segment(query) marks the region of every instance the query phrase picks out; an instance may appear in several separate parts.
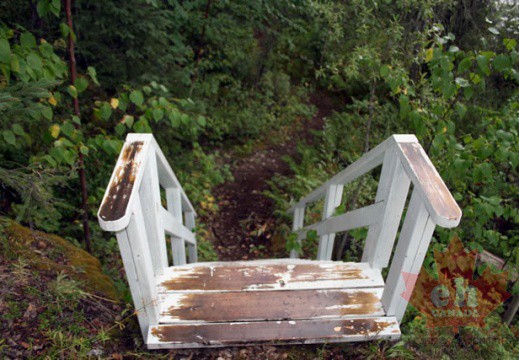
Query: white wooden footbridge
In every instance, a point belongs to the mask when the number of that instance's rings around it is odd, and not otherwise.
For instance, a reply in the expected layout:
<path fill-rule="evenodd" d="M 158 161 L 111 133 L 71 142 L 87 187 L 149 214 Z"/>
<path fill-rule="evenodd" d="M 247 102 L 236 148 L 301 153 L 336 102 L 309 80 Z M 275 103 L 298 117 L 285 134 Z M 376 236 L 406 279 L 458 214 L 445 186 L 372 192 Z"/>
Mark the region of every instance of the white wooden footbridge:
<path fill-rule="evenodd" d="M 301 241 L 309 230 L 316 230 L 319 237 L 317 260 L 300 260 L 293 251 L 289 259 L 227 262 L 197 262 L 197 246 L 194 232 L 196 212 L 155 140 L 151 134 L 129 134 L 119 157 L 98 214 L 99 221 L 103 230 L 115 232 L 144 340 L 149 348 L 185 348 L 248 345 L 262 343 L 317 343 L 362 341 L 376 339 L 397 339 L 401 335 L 399 325 L 408 303 L 401 295 L 406 287 L 402 274 L 419 272 L 436 226 L 451 228 L 458 225 L 462 212 L 414 135 L 394 135 L 372 150 L 297 203 L 288 211 L 294 215 L 293 229 Z M 380 165 L 382 169 L 376 197 L 371 205 L 334 216 L 335 209 L 341 204 L 343 186 Z M 369 227 L 361 263 L 331 262 L 335 233 L 360 227 Z M 304 227 L 305 207 L 324 198 L 323 221 Z M 172 264 L 168 263 L 167 241 L 171 242 Z M 398 232 L 410 190 L 410 195 L 405 218 Z M 385 280 L 380 271 L 387 266 L 389 271 Z"/>

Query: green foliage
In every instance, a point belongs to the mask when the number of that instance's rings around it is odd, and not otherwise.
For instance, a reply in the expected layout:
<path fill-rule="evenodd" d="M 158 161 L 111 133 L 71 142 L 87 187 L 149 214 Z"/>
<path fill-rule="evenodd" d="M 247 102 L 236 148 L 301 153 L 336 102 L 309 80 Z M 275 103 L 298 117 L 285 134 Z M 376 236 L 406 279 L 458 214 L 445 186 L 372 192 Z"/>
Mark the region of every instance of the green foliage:
<path fill-rule="evenodd" d="M 453 334 L 452 329 L 446 328 L 442 328 L 428 329 L 424 320 L 419 314 L 411 321 L 409 321 L 403 330 L 403 341 L 409 349 L 413 349 L 414 357 L 429 358 L 463 359 L 486 358 L 515 358 L 519 355 L 519 350 L 515 336 L 510 328 L 505 325 L 498 316 L 494 315 L 488 316 L 485 321 L 486 325 L 481 328 L 473 328 L 469 327 L 461 328 L 458 335 Z"/>

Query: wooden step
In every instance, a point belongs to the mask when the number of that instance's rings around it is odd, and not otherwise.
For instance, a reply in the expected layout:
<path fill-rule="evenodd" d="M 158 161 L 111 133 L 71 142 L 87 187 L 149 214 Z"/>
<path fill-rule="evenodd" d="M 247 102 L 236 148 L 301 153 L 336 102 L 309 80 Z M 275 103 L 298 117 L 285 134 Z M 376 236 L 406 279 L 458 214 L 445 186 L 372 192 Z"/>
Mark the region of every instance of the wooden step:
<path fill-rule="evenodd" d="M 148 338 L 148 348 L 186 348 L 257 344 L 266 342 L 277 343 L 309 343 L 357 341 L 380 338 L 396 338 L 401 334 L 395 318 L 387 317 L 381 303 L 384 281 L 378 269 L 373 269 L 366 263 L 349 263 L 326 261 L 314 261 L 294 259 L 281 259 L 244 262 L 224 262 L 200 263 L 171 267 L 163 275 L 156 278 L 158 297 L 159 323 L 150 327 Z"/>
<path fill-rule="evenodd" d="M 249 291 L 181 293 L 169 293 L 160 302 L 160 323 L 212 322 L 241 321 L 314 319 L 368 316 L 380 316 L 386 315 L 380 301 L 383 289 L 379 288 L 372 289 L 339 289 L 317 290 L 265 291 Z"/>
<path fill-rule="evenodd" d="M 400 330 L 397 320 L 393 317 L 360 317 L 362 318 L 321 320 L 277 321 L 188 324 L 150 326 L 147 343 L 149 349 L 168 348 L 190 348 L 250 345 L 261 343 L 282 344 L 300 344 L 342 342 L 352 342 L 379 339 L 396 339 L 400 337 Z"/>
<path fill-rule="evenodd" d="M 317 289 L 383 287 L 384 282 L 379 269 L 372 269 L 368 263 L 349 263 L 326 261 L 317 261 L 293 259 L 282 259 L 278 260 L 265 260 L 261 261 L 197 263 L 167 268 L 165 274 L 156 278 L 157 289 L 158 293 L 201 291 L 261 291 L 307 289 Z"/>

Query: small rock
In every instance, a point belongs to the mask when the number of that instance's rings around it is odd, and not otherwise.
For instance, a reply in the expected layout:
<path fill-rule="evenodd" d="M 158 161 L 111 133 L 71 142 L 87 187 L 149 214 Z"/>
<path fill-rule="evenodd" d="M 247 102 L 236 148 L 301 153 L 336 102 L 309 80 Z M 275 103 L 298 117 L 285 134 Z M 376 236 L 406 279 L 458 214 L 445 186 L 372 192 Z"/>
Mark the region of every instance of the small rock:
<path fill-rule="evenodd" d="M 103 352 L 101 349 L 95 348 L 91 350 L 90 350 L 88 354 L 86 355 L 91 356 L 93 356 L 97 357 L 102 356 Z"/>

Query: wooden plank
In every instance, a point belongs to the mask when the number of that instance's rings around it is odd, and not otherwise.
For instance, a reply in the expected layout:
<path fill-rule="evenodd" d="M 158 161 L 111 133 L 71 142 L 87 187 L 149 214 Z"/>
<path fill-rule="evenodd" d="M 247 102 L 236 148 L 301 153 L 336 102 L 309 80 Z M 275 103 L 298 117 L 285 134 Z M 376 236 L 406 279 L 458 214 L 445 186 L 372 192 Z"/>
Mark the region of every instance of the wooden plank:
<path fill-rule="evenodd" d="M 116 233 L 116 236 L 122 259 L 124 268 L 132 297 L 135 309 L 139 309 L 136 313 L 139 325 L 144 339 L 146 338 L 150 322 L 144 303 L 145 300 L 141 291 L 139 282 L 139 278 L 133 259 L 133 255 L 130 246 L 128 233 L 126 229 L 125 229 Z M 158 323 L 154 321 L 150 323 Z M 155 317 L 155 321 L 158 317 L 158 316 Z M 154 317 L 152 313 L 152 318 Z"/>
<path fill-rule="evenodd" d="M 318 262 L 300 262 L 296 260 L 281 262 L 270 261 L 258 262 L 201 263 L 170 267 L 164 275 L 155 278 L 160 293 L 175 291 L 236 291 L 310 289 L 350 288 L 375 287 L 383 286 L 384 283 L 379 270 L 374 270 L 366 263 Z"/>
<path fill-rule="evenodd" d="M 343 342 L 352 342 L 379 339 L 398 339 L 401 335 L 398 323 L 394 317 L 371 317 L 367 318 L 316 320 L 253 322 L 220 323 L 204 324 L 160 325 L 151 327 L 147 340 L 147 345 L 149 349 L 168 348 L 189 348 L 212 347 L 240 345 L 252 345 L 256 343 L 289 344 L 299 344 Z"/>
<path fill-rule="evenodd" d="M 190 243 L 196 243 L 195 235 L 175 217 L 167 210 L 160 206 L 159 209 L 159 213 L 162 224 L 166 233 L 173 236 L 184 239 Z"/>
<path fill-rule="evenodd" d="M 403 291 L 411 293 L 415 284 L 416 278 L 412 278 L 406 283 L 403 277 L 405 273 L 418 275 L 421 269 L 432 236 L 436 225 L 432 220 L 418 192 L 413 191 L 407 213 L 396 248 L 394 258 L 391 265 L 386 284 L 382 298 L 382 302 L 386 311 L 389 316 L 395 316 L 400 323 L 406 309 L 408 301 L 402 297 Z"/>
<path fill-rule="evenodd" d="M 439 226 L 450 228 L 455 227 L 459 224 L 462 214 L 461 210 L 429 158 L 419 143 L 403 143 L 398 145 L 402 162 L 415 187 L 421 195 L 433 221 Z"/>
<path fill-rule="evenodd" d="M 181 224 L 182 222 L 182 211 L 181 192 L 181 188 L 166 188 L 165 191 L 166 195 L 167 209 Z"/>
<path fill-rule="evenodd" d="M 197 247 L 196 238 L 197 237 L 193 236 L 193 242 L 188 241 L 187 245 L 188 249 L 188 262 L 190 263 L 194 263 L 198 262 Z M 188 230 L 192 232 L 194 231 L 195 227 L 195 220 L 196 214 L 193 212 L 189 211 L 184 213 L 185 221 L 185 225 Z"/>
<path fill-rule="evenodd" d="M 144 226 L 144 220 L 139 200 L 134 203 L 130 222 L 126 229 L 117 233 L 117 238 L 123 262 L 132 296 L 143 336 L 146 335 L 149 324 L 154 324 L 158 323 L 158 298 L 156 288 L 153 281 L 154 277 L 151 261 L 151 256 L 147 241 L 147 235 Z"/>
<path fill-rule="evenodd" d="M 382 215 L 383 207 L 383 201 L 374 204 L 350 211 L 344 214 L 332 217 L 318 223 L 313 224 L 297 231 L 299 237 L 303 238 L 306 237 L 306 233 L 311 230 L 316 230 L 317 234 L 321 235 L 340 232 L 371 225 L 379 222 Z"/>
<path fill-rule="evenodd" d="M 407 197 L 410 185 L 410 181 L 403 167 L 395 149 L 391 149 L 386 152 L 376 196 L 376 202 L 383 204 L 382 216 L 378 218 L 376 222 L 369 227 L 362 257 L 362 262 L 369 262 L 373 267 L 382 268 L 387 266 L 390 258 Z"/>
<path fill-rule="evenodd" d="M 383 288 L 361 289 L 300 290 L 284 291 L 251 291 L 180 293 L 168 293 L 160 302 L 160 323 L 213 322 L 299 319 L 324 318 L 337 318 L 357 316 L 385 316 L 380 300 Z"/>
<path fill-rule="evenodd" d="M 152 264 L 155 276 L 163 273 L 168 266 L 166 240 L 163 223 L 161 220 L 159 209 L 162 209 L 160 191 L 160 187 L 158 179 L 156 159 L 154 149 L 150 149 L 144 174 L 139 191 L 139 197 L 144 219 L 143 227 L 146 229 L 148 245 L 150 249 Z"/>
<path fill-rule="evenodd" d="M 326 193 L 326 197 L 324 205 L 323 215 L 322 220 L 324 221 L 332 216 L 337 206 L 339 206 L 341 201 L 343 189 L 343 185 L 330 185 Z M 320 236 L 317 257 L 318 260 L 331 260 L 333 248 L 335 233 L 327 233 Z"/>
<path fill-rule="evenodd" d="M 167 211 L 176 219 L 178 224 L 182 225 L 183 221 L 182 212 L 181 189 L 177 187 L 166 188 Z M 172 235 L 171 238 L 171 247 L 172 253 L 173 265 L 184 265 L 187 261 L 186 257 L 185 244 L 185 240 L 180 237 Z M 161 216 L 164 223 L 168 220 L 164 218 L 164 214 L 161 213 Z"/>
<path fill-rule="evenodd" d="M 301 228 L 302 228 L 304 224 L 305 208 L 306 207 L 303 207 L 295 209 L 293 222 L 292 231 L 295 232 Z M 290 258 L 297 258 L 299 254 L 297 250 L 291 250 L 290 253 Z M 301 244 L 301 240 L 298 236 L 297 240 L 299 244 L 300 246 Z"/>

